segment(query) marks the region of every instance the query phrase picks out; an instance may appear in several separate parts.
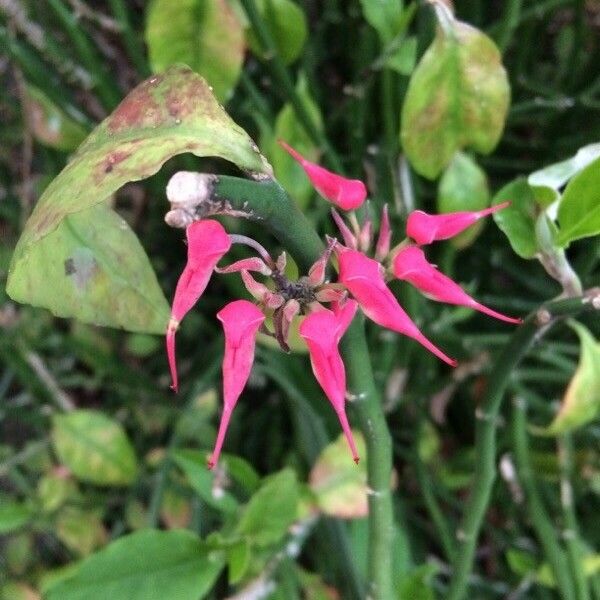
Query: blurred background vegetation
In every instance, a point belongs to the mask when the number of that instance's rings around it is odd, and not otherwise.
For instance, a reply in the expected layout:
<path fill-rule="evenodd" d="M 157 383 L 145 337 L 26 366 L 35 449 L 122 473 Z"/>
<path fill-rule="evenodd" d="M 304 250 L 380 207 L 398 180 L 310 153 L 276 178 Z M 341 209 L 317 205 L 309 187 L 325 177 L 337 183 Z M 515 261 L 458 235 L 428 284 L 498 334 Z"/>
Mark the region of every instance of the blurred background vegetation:
<path fill-rule="evenodd" d="M 463 156 L 437 183 L 417 175 L 403 155 L 399 140 L 400 115 L 410 76 L 434 35 L 436 18 L 424 3 L 405 4 L 400 29 L 387 41 L 363 3 L 352 1 L 257 2 L 262 21 L 275 41 L 276 61 L 240 3 L 103 0 L 0 0 L 0 278 L 4 284 L 14 246 L 35 202 L 87 134 L 144 78 L 176 61 L 186 62 L 209 80 L 231 116 L 252 135 L 274 167 L 278 178 L 322 233 L 333 233 L 325 203 L 317 199 L 298 169 L 274 142 L 281 137 L 312 159 L 330 165 L 339 158 L 347 174 L 367 179 L 374 216 L 387 201 L 397 231 L 412 208 L 439 211 L 481 208 L 508 181 L 574 155 L 580 147 L 600 139 L 600 4 L 594 0 L 456 0 L 456 16 L 490 35 L 500 48 L 511 86 L 511 103 L 501 141 L 490 156 Z M 203 453 L 213 445 L 220 403 L 219 376 L 222 339 L 214 314 L 230 298 L 244 294 L 235 277 L 217 278 L 177 335 L 182 387 L 177 397 L 171 395 L 162 339 L 57 319 L 47 311 L 13 303 L 0 285 L 0 580 L 6 598 L 76 598 L 74 591 L 52 592 L 65 571 L 127 533 L 154 526 L 228 538 L 237 509 L 249 500 L 279 523 L 255 523 L 257 530 L 273 526 L 275 533 L 262 542 L 228 541 L 228 575 L 212 569 L 192 596 L 175 591 L 161 597 L 225 597 L 264 578 L 264 598 L 363 598 L 366 540 L 364 472 L 347 463 L 344 445 L 328 446 L 338 434 L 335 416 L 308 374 L 308 358 L 300 351 L 286 357 L 267 343 L 260 344 L 252 377 L 234 416 L 226 444 L 228 477 L 217 481 L 203 469 Z M 444 597 L 456 530 L 475 465 L 473 438 L 475 413 L 494 355 L 510 339 L 511 329 L 471 311 L 434 304 L 399 286 L 396 292 L 427 333 L 462 363 L 453 374 L 409 341 L 369 328 L 375 376 L 383 394 L 394 445 L 396 515 L 400 523 L 394 552 L 399 599 Z M 597 421 L 559 438 L 531 437 L 506 401 L 498 428 L 500 470 L 477 550 L 476 568 L 469 581 L 473 598 L 560 598 L 534 513 L 542 509 L 560 552 L 569 550 L 560 531 L 570 529 L 580 547 L 588 597 L 600 598 L 600 453 Z M 442 244 L 430 258 L 487 304 L 512 315 L 524 315 L 562 291 L 537 261 L 517 256 L 500 230 L 492 223 L 458 244 Z M 186 256 L 181 234 L 165 226 L 165 184 L 178 168 L 235 173 L 225 162 L 186 155 L 172 159 L 155 177 L 122 188 L 111 202 L 138 234 L 169 299 Z M 528 403 L 527 421 L 541 427 L 551 421 L 577 366 L 580 347 L 574 330 L 558 326 L 512 374 L 509 395 Z M 600 242 L 594 237 L 573 243 L 568 254 L 586 289 L 599 283 Z M 256 226 L 232 221 L 228 228 L 253 235 L 275 250 L 273 240 Z M 560 483 L 572 485 L 575 510 L 566 514 L 560 500 Z M 255 496 L 258 488 L 284 498 L 278 508 Z M 310 131 L 294 109 L 298 97 L 315 129 Z M 525 461 L 527 483 L 516 475 L 515 456 Z M 288 533 L 301 497 L 301 528 Z M 298 542 L 299 556 L 286 551 L 286 534 Z M 150 537 L 138 549 L 152 551 L 164 542 Z M 597 338 L 600 331 L 598 320 L 582 320 Z M 191 541 L 172 537 L 175 549 Z M 279 470 L 275 483 L 261 478 Z M 98 589 L 87 598 L 106 598 Z"/>

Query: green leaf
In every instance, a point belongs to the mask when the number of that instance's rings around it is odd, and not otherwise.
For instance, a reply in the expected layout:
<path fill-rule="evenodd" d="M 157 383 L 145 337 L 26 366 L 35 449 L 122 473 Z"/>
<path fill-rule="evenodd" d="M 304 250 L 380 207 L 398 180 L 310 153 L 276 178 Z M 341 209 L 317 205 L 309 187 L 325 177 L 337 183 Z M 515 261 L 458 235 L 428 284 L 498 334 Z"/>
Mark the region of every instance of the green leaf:
<path fill-rule="evenodd" d="M 274 135 L 268 142 L 266 146 L 262 145 L 272 163 L 276 178 L 294 199 L 301 208 L 305 208 L 315 192 L 313 186 L 302 168 L 276 141 L 280 139 L 285 141 L 307 159 L 313 162 L 318 162 L 320 154 L 319 150 L 314 144 L 302 125 L 298 120 L 295 112 L 291 104 L 287 103 L 282 108 L 276 117 Z M 323 126 L 321 113 L 319 108 L 310 95 L 307 82 L 305 76 L 300 76 L 296 88 L 297 93 L 316 127 L 321 130 Z"/>
<path fill-rule="evenodd" d="M 221 488 L 215 485 L 215 474 L 207 469 L 205 455 L 199 451 L 185 449 L 178 450 L 172 454 L 175 463 L 182 469 L 186 476 L 189 484 L 208 505 L 220 511 L 227 513 L 231 513 L 236 511 L 238 507 L 238 503 L 232 495 Z"/>
<path fill-rule="evenodd" d="M 18 502 L 6 500 L 4 497 L 0 497 L 0 534 L 4 534 L 12 532 L 19 529 L 28 523 L 32 517 L 32 510 L 28 505 Z"/>
<path fill-rule="evenodd" d="M 532 189 L 524 178 L 518 178 L 505 186 L 496 194 L 492 201 L 493 205 L 509 200 L 512 205 L 495 213 L 493 217 L 497 225 L 507 237 L 514 251 L 523 258 L 528 259 L 534 258 L 538 250 L 536 238 L 536 213 L 537 209 L 536 200 Z"/>
<path fill-rule="evenodd" d="M 271 173 L 270 167 L 246 133 L 232 121 L 215 99 L 205 81 L 185 66 L 176 66 L 145 81 L 132 91 L 108 118 L 94 130 L 58 177 L 48 186 L 36 206 L 15 249 L 10 267 L 7 290 L 12 297 L 26 303 L 41 302 L 47 307 L 49 301 L 58 314 L 83 318 L 92 311 L 69 304 L 62 306 L 58 297 L 38 290 L 56 285 L 56 281 L 34 267 L 39 263 L 39 256 L 35 256 L 34 247 L 62 225 L 54 240 L 63 247 L 69 225 L 63 222 L 68 217 L 102 204 L 127 182 L 143 179 L 157 172 L 164 162 L 177 154 L 188 152 L 201 156 L 219 156 L 250 172 Z M 133 331 L 155 332 L 162 328 L 165 300 L 163 296 L 146 326 L 139 317 Z M 109 288 L 101 312 L 106 325 L 129 328 L 129 324 L 111 316 L 115 307 L 115 291 Z M 128 280 L 129 272 L 121 272 L 121 265 L 116 265 L 112 276 Z M 88 224 L 96 217 L 79 214 L 78 219 Z M 147 288 L 151 277 L 144 272 L 139 278 Z M 55 273 L 63 269 L 61 280 L 65 278 L 64 263 L 53 266 Z M 138 255 L 138 266 L 143 267 L 137 247 L 133 247 L 132 252 Z M 88 301 L 88 295 L 82 295 L 79 302 L 85 305 Z M 151 289 L 140 292 L 155 296 L 155 291 Z M 133 323 L 136 315 L 127 315 Z"/>
<path fill-rule="evenodd" d="M 83 409 L 53 417 L 52 438 L 55 450 L 61 462 L 65 464 L 78 479 L 100 485 L 129 485 L 137 476 L 137 462 L 133 447 L 121 425 L 98 411 Z"/>
<path fill-rule="evenodd" d="M 243 25 L 236 13 L 226 0 L 179 0 L 175 3 L 170 0 L 152 0 L 148 8 L 145 36 L 149 51 L 149 57 L 154 72 L 160 72 L 177 63 L 185 63 L 208 81 L 213 88 L 216 97 L 223 102 L 229 99 L 240 75 L 245 53 L 245 42 Z"/>
<path fill-rule="evenodd" d="M 134 600 L 161 600 L 173 598 L 180 600 L 197 600 L 205 597 L 212 587 L 224 564 L 223 558 L 220 553 L 209 553 L 204 543 L 190 531 L 174 530 L 166 532 L 146 530 L 123 537 L 81 562 L 75 572 L 51 585 L 45 595 L 45 600 L 104 600 L 108 598 Z"/>
<path fill-rule="evenodd" d="M 121 217 L 103 203 L 83 211 L 66 216 L 53 231 L 31 246 L 26 260 L 12 276 L 8 290 L 14 300 L 50 309 L 56 316 L 76 318 L 97 325 L 116 326 L 132 331 L 164 333 L 168 322 L 170 310 L 147 256 L 137 237 Z"/>
<path fill-rule="evenodd" d="M 566 182 L 586 167 L 592 162 L 600 157 L 600 143 L 596 143 L 580 148 L 574 156 L 566 160 L 556 163 L 530 174 L 528 178 L 528 183 L 532 186 L 539 186 L 548 187 L 557 190 L 563 187 Z"/>
<path fill-rule="evenodd" d="M 32 86 L 28 85 L 26 89 L 24 107 L 26 112 L 29 125 L 36 140 L 47 146 L 65 151 L 75 150 L 88 134 L 85 128 L 65 113 L 40 90 Z"/>
<path fill-rule="evenodd" d="M 251 562 L 251 549 L 247 538 L 244 538 L 230 546 L 227 551 L 228 577 L 230 585 L 235 585 L 241 581 L 248 570 Z"/>
<path fill-rule="evenodd" d="M 584 326 L 576 322 L 572 322 L 571 326 L 577 333 L 580 339 L 580 358 L 578 366 L 568 386 L 559 411 L 551 424 L 544 430 L 538 433 L 550 435 L 556 435 L 571 431 L 587 424 L 600 415 L 600 344 Z"/>
<path fill-rule="evenodd" d="M 360 0 L 364 16 L 366 20 L 378 33 L 381 39 L 385 42 L 389 42 L 398 32 L 403 26 L 403 13 L 404 9 L 402 0 Z"/>
<path fill-rule="evenodd" d="M 361 460 L 357 466 L 353 461 L 349 453 L 345 437 L 341 434 L 335 442 L 331 443 L 324 448 L 317 459 L 311 471 L 309 479 L 310 488 L 315 495 L 318 507 L 327 515 L 347 519 L 363 517 L 368 513 L 367 490 L 366 449 L 363 436 L 358 432 L 353 432 L 354 437 Z"/>
<path fill-rule="evenodd" d="M 307 37 L 307 26 L 305 14 L 300 6 L 290 0 L 258 0 L 256 4 L 262 19 L 269 29 L 279 56 L 286 64 L 290 64 L 300 57 Z M 247 33 L 248 42 L 253 52 L 261 58 L 266 58 L 252 30 L 248 28 Z"/>
<path fill-rule="evenodd" d="M 57 537 L 72 551 L 82 556 L 86 556 L 90 554 L 97 548 L 104 545 L 107 539 L 107 533 L 97 511 L 83 510 L 77 507 L 67 506 L 58 513 L 55 528 Z"/>
<path fill-rule="evenodd" d="M 433 564 L 425 564 L 414 568 L 406 575 L 402 577 L 398 589 L 397 596 L 398 600 L 435 600 L 436 596 L 431 581 L 440 568 Z"/>
<path fill-rule="evenodd" d="M 468 146 L 481 153 L 490 153 L 499 141 L 503 128 L 509 103 L 510 90 L 506 73 L 501 63 L 501 55 L 491 39 L 473 27 L 449 17 L 444 28 L 439 29 L 433 42 L 420 61 L 411 78 L 402 111 L 401 140 L 404 149 L 413 167 L 421 174 L 431 179 L 436 178 L 448 164 L 457 150 Z"/>
<path fill-rule="evenodd" d="M 444 213 L 462 211 L 478 211 L 489 206 L 490 196 L 486 174 L 472 158 L 461 152 L 457 152 L 438 183 L 437 212 Z M 459 248 L 467 247 L 477 238 L 485 224 L 485 220 L 480 220 L 467 230 L 452 240 L 453 244 Z"/>
<path fill-rule="evenodd" d="M 600 158 L 597 158 L 584 169 L 571 179 L 564 192 L 559 207 L 558 217 L 560 228 L 558 243 L 563 247 L 568 246 L 570 242 L 578 239 L 595 235 L 600 233 Z"/>
<path fill-rule="evenodd" d="M 245 507 L 237 526 L 236 531 L 239 535 L 250 537 L 252 543 L 258 546 L 267 546 L 278 542 L 284 537 L 290 525 L 296 520 L 299 495 L 298 483 L 294 471 L 288 468 L 266 478 L 260 488 L 251 498 Z"/>
<path fill-rule="evenodd" d="M 398 49 L 386 59 L 385 66 L 403 75 L 410 75 L 413 71 L 416 63 L 417 51 L 417 38 L 414 36 L 410 36 L 402 41 L 402 42 Z"/>

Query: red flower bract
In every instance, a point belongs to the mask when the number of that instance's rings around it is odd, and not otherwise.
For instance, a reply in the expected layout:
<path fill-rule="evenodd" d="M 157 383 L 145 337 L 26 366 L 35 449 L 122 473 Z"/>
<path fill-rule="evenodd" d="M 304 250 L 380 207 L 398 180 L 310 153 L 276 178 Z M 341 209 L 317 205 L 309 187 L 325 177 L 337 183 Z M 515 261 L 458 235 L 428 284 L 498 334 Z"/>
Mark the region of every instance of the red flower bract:
<path fill-rule="evenodd" d="M 508 206 L 511 202 L 505 202 L 480 211 L 470 212 L 458 212 L 434 215 L 429 214 L 419 210 L 413 212 L 409 214 L 406 227 L 407 235 L 420 245 L 428 244 L 434 241 L 447 239 L 459 234 L 478 220 Z"/>
<path fill-rule="evenodd" d="M 445 354 L 424 336 L 409 316 L 403 309 L 385 283 L 381 265 L 358 251 L 345 249 L 338 252 L 339 266 L 339 279 L 358 302 L 366 316 L 381 326 L 392 330 L 412 338 L 448 364 L 456 366 L 456 361 Z"/>
<path fill-rule="evenodd" d="M 208 461 L 208 467 L 213 468 L 219 457 L 232 412 L 248 380 L 254 359 L 256 335 L 265 318 L 264 314 L 253 304 L 246 300 L 236 300 L 228 304 L 217 314 L 217 318 L 222 322 L 225 336 L 225 349 L 222 367 L 223 377 L 223 390 L 224 406 L 214 451 Z"/>
<path fill-rule="evenodd" d="M 311 364 L 314 375 L 336 412 L 352 453 L 354 461 L 358 463 L 359 458 L 347 418 L 345 409 L 346 387 L 346 379 L 345 368 L 337 346 L 356 313 L 357 303 L 353 300 L 347 300 L 343 306 L 337 306 L 335 311 L 325 309 L 312 313 L 306 317 L 300 326 L 299 332 L 306 342 L 309 349 Z"/>
<path fill-rule="evenodd" d="M 306 173 L 315 189 L 325 198 L 340 208 L 347 211 L 355 209 L 362 205 L 366 197 L 367 193 L 366 187 L 362 181 L 354 179 L 348 179 L 330 171 L 306 159 L 286 143 L 280 140 L 279 143 L 302 167 Z"/>
<path fill-rule="evenodd" d="M 186 230 L 188 249 L 187 263 L 178 281 L 171 311 L 171 317 L 166 334 L 166 341 L 168 358 L 172 379 L 172 388 L 177 392 L 178 386 L 175 352 L 175 334 L 180 322 L 188 311 L 194 306 L 204 291 L 216 265 L 223 255 L 230 249 L 231 241 L 226 231 L 219 222 L 212 220 L 201 220 L 193 222 Z"/>

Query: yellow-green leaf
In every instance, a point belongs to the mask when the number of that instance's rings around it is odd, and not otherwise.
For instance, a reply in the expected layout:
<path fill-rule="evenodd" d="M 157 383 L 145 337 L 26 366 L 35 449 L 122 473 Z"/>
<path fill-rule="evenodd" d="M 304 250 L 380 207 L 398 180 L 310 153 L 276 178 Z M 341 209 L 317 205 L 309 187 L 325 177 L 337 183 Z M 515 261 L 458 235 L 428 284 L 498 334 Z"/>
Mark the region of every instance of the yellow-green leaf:
<path fill-rule="evenodd" d="M 492 40 L 480 31 L 467 24 L 454 19 L 446 8 L 444 14 L 443 26 L 438 29 L 434 40 L 413 72 L 402 111 L 401 140 L 404 149 L 412 165 L 420 174 L 432 179 L 438 176 L 448 164 L 457 150 L 468 147 L 485 154 L 491 152 L 499 141 L 503 129 L 509 103 L 510 90 L 506 73 L 501 63 L 501 55 Z"/>
<path fill-rule="evenodd" d="M 153 0 L 148 7 L 145 36 L 149 51 L 150 62 L 155 72 L 160 72 L 177 63 L 185 63 L 207 80 L 212 87 L 217 98 L 224 102 L 230 97 L 240 75 L 245 53 L 245 41 L 243 25 L 236 13 L 226 0 Z"/>
<path fill-rule="evenodd" d="M 594 420 L 600 414 L 600 344 L 585 327 L 574 321 L 571 325 L 580 338 L 580 360 L 574 375 L 569 384 L 565 393 L 560 410 L 551 424 L 542 433 L 550 435 L 558 435 L 578 428 Z"/>
<path fill-rule="evenodd" d="M 78 479 L 101 485 L 128 485 L 135 479 L 137 472 L 137 460 L 132 446 L 125 432 L 120 424 L 97 411 L 82 409 L 62 415 L 56 415 L 53 419 L 52 438 L 55 450 L 59 458 L 73 473 Z"/>

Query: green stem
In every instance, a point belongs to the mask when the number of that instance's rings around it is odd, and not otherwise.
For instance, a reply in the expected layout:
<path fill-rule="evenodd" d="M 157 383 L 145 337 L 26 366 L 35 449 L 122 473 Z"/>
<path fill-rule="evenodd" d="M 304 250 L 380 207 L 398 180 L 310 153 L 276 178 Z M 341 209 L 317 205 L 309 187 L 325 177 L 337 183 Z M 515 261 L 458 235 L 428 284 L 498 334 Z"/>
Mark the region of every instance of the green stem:
<path fill-rule="evenodd" d="M 572 443 L 569 435 L 565 434 L 559 440 L 559 462 L 561 474 L 561 503 L 565 528 L 563 536 L 567 550 L 571 572 L 575 584 L 576 596 L 578 600 L 590 600 L 590 592 L 583 566 L 583 561 L 585 553 L 581 538 L 574 505 L 574 497 L 571 482 L 573 468 Z"/>
<path fill-rule="evenodd" d="M 551 567 L 563 600 L 576 600 L 572 581 L 569 574 L 568 565 L 564 552 L 556 536 L 554 527 L 540 497 L 534 478 L 531 465 L 527 437 L 526 405 L 524 400 L 518 398 L 514 401 L 512 426 L 514 450 L 517 469 L 520 481 L 525 493 L 528 511 L 534 529 L 548 561 Z"/>
<path fill-rule="evenodd" d="M 289 73 L 279 54 L 270 30 L 262 17 L 254 0 L 239 0 L 243 7 L 265 56 L 267 65 L 273 77 L 281 88 L 292 106 L 301 124 L 313 142 L 322 148 L 332 167 L 339 172 L 343 171 L 340 159 L 328 141 L 322 130 L 317 127 L 303 102 L 297 93 Z"/>
<path fill-rule="evenodd" d="M 453 563 L 453 574 L 447 600 L 461 600 L 467 593 L 468 577 L 472 570 L 478 536 L 491 495 L 492 488 L 496 475 L 496 424 L 504 393 L 511 375 L 534 341 L 542 336 L 556 321 L 558 317 L 573 316 L 595 304 L 587 297 L 549 302 L 537 311 L 529 315 L 522 325 L 515 331 L 494 364 L 481 405 L 478 410 L 475 437 L 475 448 L 476 464 L 473 485 L 457 535 L 458 544 L 456 557 Z"/>
<path fill-rule="evenodd" d="M 109 0 L 111 10 L 119 25 L 127 51 L 137 69 L 140 76 L 145 77 L 150 74 L 150 70 L 142 46 L 139 41 L 138 38 L 131 25 L 129 10 L 124 0 Z"/>
<path fill-rule="evenodd" d="M 392 544 L 394 532 L 394 524 L 390 483 L 392 464 L 391 440 L 378 392 L 375 386 L 362 318 L 356 317 L 342 340 L 342 354 L 347 368 L 348 388 L 357 399 L 353 403 L 367 447 L 367 467 L 369 491 L 369 520 L 368 597 L 379 600 L 390 600 L 394 597 L 392 579 Z M 224 176 L 218 178 L 213 194 L 215 198 L 226 198 L 235 209 L 248 212 L 249 217 L 263 224 L 295 259 L 301 271 L 306 272 L 323 251 L 324 245 L 312 225 L 276 181 L 259 182 Z"/>

